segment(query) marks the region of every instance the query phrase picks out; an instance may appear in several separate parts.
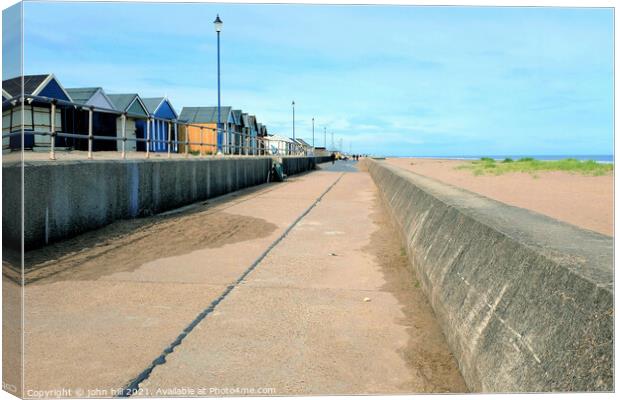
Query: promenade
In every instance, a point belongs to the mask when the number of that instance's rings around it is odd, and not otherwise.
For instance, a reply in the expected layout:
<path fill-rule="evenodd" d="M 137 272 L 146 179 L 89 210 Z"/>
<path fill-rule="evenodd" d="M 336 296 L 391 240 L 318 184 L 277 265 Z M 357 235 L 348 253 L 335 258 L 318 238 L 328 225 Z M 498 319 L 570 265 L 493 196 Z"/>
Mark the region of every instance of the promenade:
<path fill-rule="evenodd" d="M 389 222 L 372 179 L 351 161 L 320 165 L 317 172 L 294 176 L 284 183 L 261 185 L 157 216 L 114 223 L 101 229 L 26 254 L 25 304 L 25 396 L 29 390 L 71 390 L 71 396 L 88 395 L 111 396 L 116 389 L 134 389 L 134 395 L 299 394 L 335 394 L 465 392 L 466 387 L 425 296 L 409 268 L 397 234 Z M 15 292 L 18 285 L 4 278 L 4 291 Z"/>

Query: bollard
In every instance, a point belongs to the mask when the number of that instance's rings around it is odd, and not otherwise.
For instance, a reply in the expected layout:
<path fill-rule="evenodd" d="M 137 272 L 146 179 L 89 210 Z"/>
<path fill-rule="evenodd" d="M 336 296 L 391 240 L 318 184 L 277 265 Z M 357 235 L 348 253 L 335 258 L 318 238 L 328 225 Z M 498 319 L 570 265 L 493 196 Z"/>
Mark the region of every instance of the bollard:
<path fill-rule="evenodd" d="M 51 161 L 56 159 L 55 154 L 55 139 L 56 135 L 55 130 L 55 117 L 56 103 L 54 100 L 51 104 L 50 115 L 50 136 L 51 140 L 50 149 L 50 157 Z"/>

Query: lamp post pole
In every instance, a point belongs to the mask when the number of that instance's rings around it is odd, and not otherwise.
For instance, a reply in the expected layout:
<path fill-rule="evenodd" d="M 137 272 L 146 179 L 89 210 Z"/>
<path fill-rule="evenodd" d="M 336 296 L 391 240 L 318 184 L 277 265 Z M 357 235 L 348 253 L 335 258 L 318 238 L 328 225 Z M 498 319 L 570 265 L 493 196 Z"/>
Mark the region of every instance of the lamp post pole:
<path fill-rule="evenodd" d="M 295 140 L 295 102 L 293 99 L 292 104 L 292 124 L 293 122 L 292 129 L 292 138 L 294 142 Z"/>
<path fill-rule="evenodd" d="M 221 130 L 221 102 L 220 79 L 220 34 L 222 27 L 223 23 L 218 14 L 214 22 L 215 29 L 217 33 L 217 73 L 218 95 L 218 109 L 217 132 L 217 150 L 218 154 L 222 154 L 222 148 L 223 136 Z"/>

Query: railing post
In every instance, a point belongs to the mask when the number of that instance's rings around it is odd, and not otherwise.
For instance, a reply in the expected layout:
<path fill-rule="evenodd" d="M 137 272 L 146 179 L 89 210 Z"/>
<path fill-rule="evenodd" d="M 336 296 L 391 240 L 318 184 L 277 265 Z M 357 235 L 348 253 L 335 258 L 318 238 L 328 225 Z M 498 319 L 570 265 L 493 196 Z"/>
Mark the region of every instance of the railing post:
<path fill-rule="evenodd" d="M 167 141 L 168 146 L 167 158 L 171 158 L 171 124 L 169 120 L 167 123 L 168 130 Z"/>
<path fill-rule="evenodd" d="M 185 133 L 186 131 L 185 137 L 186 135 L 185 142 L 185 157 L 187 158 L 189 154 L 189 125 L 185 125 Z"/>
<path fill-rule="evenodd" d="M 52 101 L 50 109 L 50 136 L 51 140 L 50 149 L 50 157 L 51 161 L 56 159 L 55 154 L 55 139 L 56 135 L 55 130 L 55 122 L 56 106 L 56 102 Z"/>
<path fill-rule="evenodd" d="M 121 117 L 122 127 L 121 126 L 122 144 L 121 142 L 122 148 L 122 158 L 126 160 L 126 113 L 123 113 Z"/>
<path fill-rule="evenodd" d="M 199 139 L 200 145 L 200 157 L 203 157 L 203 128 L 204 127 L 200 126 L 200 141 Z"/>
<path fill-rule="evenodd" d="M 175 120 L 174 125 L 174 145 L 173 149 L 175 153 L 178 153 L 179 151 L 178 147 L 179 143 L 178 132 L 177 127 L 177 123 Z"/>
<path fill-rule="evenodd" d="M 93 158 L 92 154 L 93 142 L 93 108 L 92 105 L 89 109 L 88 124 L 88 159 L 92 159 Z"/>
<path fill-rule="evenodd" d="M 150 140 L 151 142 L 150 135 L 150 121 L 151 121 L 150 117 L 147 117 L 146 124 L 146 157 L 147 159 L 150 158 Z"/>

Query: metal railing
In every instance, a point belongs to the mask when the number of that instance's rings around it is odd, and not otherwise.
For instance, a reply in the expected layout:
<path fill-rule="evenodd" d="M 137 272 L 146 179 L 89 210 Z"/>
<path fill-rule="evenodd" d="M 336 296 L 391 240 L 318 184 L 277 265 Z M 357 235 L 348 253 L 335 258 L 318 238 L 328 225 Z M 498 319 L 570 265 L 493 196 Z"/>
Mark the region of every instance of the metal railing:
<path fill-rule="evenodd" d="M 87 159 L 93 159 L 93 146 L 95 141 L 117 141 L 117 152 L 120 143 L 120 158 L 127 159 L 127 142 L 140 143 L 145 143 L 145 157 L 150 158 L 152 150 L 157 144 L 166 144 L 165 149 L 168 158 L 183 146 L 183 153 L 186 158 L 191 154 L 204 157 L 206 152 L 210 155 L 218 155 L 217 132 L 221 133 L 224 140 L 221 146 L 223 154 L 228 155 L 258 156 L 273 155 L 306 155 L 308 150 L 301 145 L 245 132 L 234 131 L 185 122 L 177 119 L 167 119 L 150 115 L 146 116 L 117 110 L 93 106 L 40 96 L 27 95 L 23 97 L 19 96 L 3 101 L 2 106 L 4 120 L 4 113 L 7 108 L 14 108 L 20 105 L 24 107 L 35 102 L 49 104 L 49 131 L 35 129 L 34 116 L 32 123 L 33 129 L 29 130 L 23 129 L 23 134 L 35 135 L 50 136 L 49 153 L 49 159 L 56 160 L 56 138 L 69 138 L 87 140 Z M 88 112 L 88 133 L 73 133 L 58 131 L 56 125 L 56 111 L 59 106 Z M 93 116 L 96 111 L 115 115 L 121 119 L 121 131 L 119 137 L 117 128 L 113 136 L 94 135 L 93 130 Z M 146 129 L 144 138 L 127 136 L 127 118 L 145 121 Z M 167 135 L 165 140 L 152 136 L 151 127 L 155 128 L 156 121 L 167 127 Z M 2 139 L 22 136 L 21 126 L 25 125 L 22 118 L 19 131 L 10 131 L 14 128 L 9 125 L 9 133 L 2 133 Z M 199 129 L 199 141 L 190 141 L 190 128 Z M 205 132 L 215 134 L 215 143 L 205 142 Z M 179 140 L 179 127 L 185 128 L 185 136 L 183 140 Z M 274 142 L 285 142 L 286 146 L 273 145 Z M 285 154 L 280 153 L 281 146 L 285 148 Z M 172 136 L 173 126 L 175 134 Z"/>

